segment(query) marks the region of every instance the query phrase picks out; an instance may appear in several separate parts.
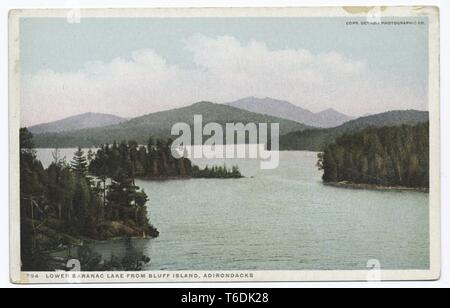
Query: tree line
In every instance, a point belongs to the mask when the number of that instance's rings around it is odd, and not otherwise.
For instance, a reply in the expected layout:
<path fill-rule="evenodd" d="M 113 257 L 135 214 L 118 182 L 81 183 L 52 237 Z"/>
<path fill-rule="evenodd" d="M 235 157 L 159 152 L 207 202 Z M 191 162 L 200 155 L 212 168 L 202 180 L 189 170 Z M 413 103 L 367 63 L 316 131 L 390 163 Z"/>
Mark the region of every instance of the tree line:
<path fill-rule="evenodd" d="M 233 166 L 230 170 L 225 166 L 221 166 L 207 167 L 202 169 L 194 165 L 186 156 L 178 159 L 173 157 L 171 150 L 172 139 L 165 141 L 158 139 L 149 138 L 146 146 L 140 145 L 135 141 L 117 143 L 115 142 L 111 145 L 102 145 L 95 154 L 91 154 L 92 158 L 89 165 L 89 171 L 94 175 L 104 180 L 113 177 L 124 170 L 133 178 L 157 179 L 176 178 L 241 178 L 242 176 L 237 166 Z"/>
<path fill-rule="evenodd" d="M 429 122 L 429 113 L 424 111 L 407 110 L 405 111 L 391 111 L 379 114 L 366 116 L 347 122 L 340 126 L 333 128 L 317 129 L 309 129 L 289 133 L 280 137 L 280 149 L 284 151 L 310 151 L 323 152 L 328 145 L 336 142 L 336 139 L 346 134 L 354 134 L 369 128 L 394 127 L 405 125 L 413 126 Z"/>
<path fill-rule="evenodd" d="M 324 171 L 323 180 L 327 182 L 349 182 L 357 184 L 365 184 L 385 186 L 399 186 L 415 188 L 429 188 L 429 122 L 414 126 L 407 125 L 396 127 L 370 128 L 358 133 L 344 135 L 336 139 L 335 143 L 327 145 L 323 153 L 319 154 L 318 167 Z"/>

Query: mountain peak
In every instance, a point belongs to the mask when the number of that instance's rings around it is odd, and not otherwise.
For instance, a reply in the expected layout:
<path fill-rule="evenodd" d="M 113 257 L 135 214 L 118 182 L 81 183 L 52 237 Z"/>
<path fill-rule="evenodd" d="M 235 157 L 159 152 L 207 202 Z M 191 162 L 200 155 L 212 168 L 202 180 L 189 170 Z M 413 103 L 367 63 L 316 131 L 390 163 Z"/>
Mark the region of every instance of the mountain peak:
<path fill-rule="evenodd" d="M 261 100 L 268 101 L 282 101 L 280 100 L 269 97 L 266 97 Z"/>
<path fill-rule="evenodd" d="M 322 111 L 316 114 L 325 115 L 339 115 L 351 118 L 351 117 L 348 116 L 340 112 L 335 109 L 331 108 L 329 108 L 327 109 Z"/>
<path fill-rule="evenodd" d="M 329 109 L 326 109 L 320 112 L 321 113 L 327 113 L 336 112 L 337 114 L 338 110 L 337 112 L 336 110 L 332 108 L 327 108 Z"/>
<path fill-rule="evenodd" d="M 118 124 L 127 121 L 127 119 L 113 115 L 101 113 L 88 112 L 77 115 L 68 117 L 61 120 L 56 121 L 48 123 L 41 124 L 29 127 L 30 132 L 35 134 L 48 133 L 58 133 L 67 131 L 78 130 L 88 128 L 93 128 L 106 126 Z"/>
<path fill-rule="evenodd" d="M 145 144 L 150 136 L 157 139 L 165 139 L 172 138 L 172 129 L 174 124 L 179 123 L 185 123 L 191 126 L 195 126 L 195 115 L 201 115 L 203 119 L 203 123 L 217 123 L 225 128 L 228 123 L 278 123 L 280 128 L 280 134 L 284 134 L 296 131 L 300 131 L 312 128 L 296 122 L 284 119 L 252 112 L 246 111 L 229 106 L 204 101 L 185 107 L 158 112 L 135 118 L 124 123 L 102 127 L 91 128 L 65 132 L 57 134 L 39 134 L 35 135 L 35 143 L 37 147 L 74 147 L 78 146 L 89 147 L 97 146 L 103 144 L 110 144 L 118 140 L 134 140 L 141 144 Z"/>
<path fill-rule="evenodd" d="M 190 106 L 207 106 L 216 105 L 212 102 L 206 101 L 202 101 L 195 103 L 192 105 Z"/>

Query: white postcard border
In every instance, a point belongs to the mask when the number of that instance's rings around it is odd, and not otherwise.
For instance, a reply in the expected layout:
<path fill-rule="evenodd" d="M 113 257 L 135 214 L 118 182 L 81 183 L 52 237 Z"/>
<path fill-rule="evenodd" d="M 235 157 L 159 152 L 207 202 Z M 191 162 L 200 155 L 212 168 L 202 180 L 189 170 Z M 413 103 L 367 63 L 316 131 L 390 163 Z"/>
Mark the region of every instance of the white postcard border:
<path fill-rule="evenodd" d="M 28 9 L 10 11 L 9 20 L 9 88 L 10 200 L 10 282 L 19 284 L 100 283 L 140 283 L 151 282 L 156 283 L 177 282 L 280 282 L 315 281 L 365 281 L 370 280 L 371 271 L 226 271 L 164 272 L 158 271 L 134 273 L 130 272 L 69 273 L 66 279 L 51 278 L 55 273 L 44 273 L 20 272 L 20 218 L 19 139 L 20 117 L 20 46 L 19 19 L 25 17 L 53 17 L 66 18 L 74 12 L 69 9 Z M 430 270 L 381 270 L 380 277 L 382 281 L 403 281 L 436 280 L 440 278 L 441 268 L 441 193 L 440 120 L 440 31 L 439 8 L 427 6 L 426 7 L 396 6 L 379 8 L 382 17 L 429 17 L 429 90 L 430 112 L 430 175 L 431 179 L 430 198 Z M 307 8 L 216 8 L 106 9 L 81 9 L 81 18 L 150 18 L 234 17 L 365 17 L 372 11 L 373 7 L 311 7 Z M 227 274 L 251 275 L 253 278 L 241 278 L 231 279 Z M 79 274 L 88 274 L 95 278 L 78 278 Z M 132 278 L 133 275 L 145 274 L 147 278 Z M 200 278 L 182 278 L 197 274 Z M 149 278 L 152 275 L 166 278 Z M 201 278 L 206 275 L 212 277 L 220 278 Z"/>

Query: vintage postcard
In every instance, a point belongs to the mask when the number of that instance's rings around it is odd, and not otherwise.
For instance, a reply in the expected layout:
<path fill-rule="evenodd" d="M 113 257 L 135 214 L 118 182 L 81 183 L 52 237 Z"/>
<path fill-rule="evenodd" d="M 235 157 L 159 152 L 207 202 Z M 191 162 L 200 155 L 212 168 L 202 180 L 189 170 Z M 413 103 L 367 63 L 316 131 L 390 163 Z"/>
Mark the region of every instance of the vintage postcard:
<path fill-rule="evenodd" d="M 326 7 L 318 8 L 132 9 L 14 10 L 10 12 L 10 166 L 11 280 L 15 283 L 192 282 L 235 282 L 433 280 L 440 278 L 440 208 L 439 9 L 435 7 Z"/>

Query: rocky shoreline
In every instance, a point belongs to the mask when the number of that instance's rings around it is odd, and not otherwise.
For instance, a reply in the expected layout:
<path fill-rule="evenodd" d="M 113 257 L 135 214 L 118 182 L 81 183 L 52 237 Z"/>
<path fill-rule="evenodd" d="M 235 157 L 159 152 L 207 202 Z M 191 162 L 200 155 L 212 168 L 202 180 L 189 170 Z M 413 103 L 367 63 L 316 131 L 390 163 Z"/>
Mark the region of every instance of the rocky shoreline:
<path fill-rule="evenodd" d="M 101 229 L 101 234 L 94 238 L 85 236 L 85 235 L 73 233 L 66 233 L 61 227 L 60 222 L 53 220 L 48 221 L 49 226 L 39 228 L 39 237 L 42 248 L 47 251 L 56 251 L 65 246 L 74 246 L 83 245 L 83 243 L 92 243 L 103 242 L 113 240 L 132 238 L 146 238 L 151 239 L 156 238 L 161 234 L 153 225 L 137 226 L 130 222 L 116 221 L 110 221 L 104 222 L 99 225 L 99 229 Z M 30 225 L 32 224 L 31 219 L 26 222 Z"/>

